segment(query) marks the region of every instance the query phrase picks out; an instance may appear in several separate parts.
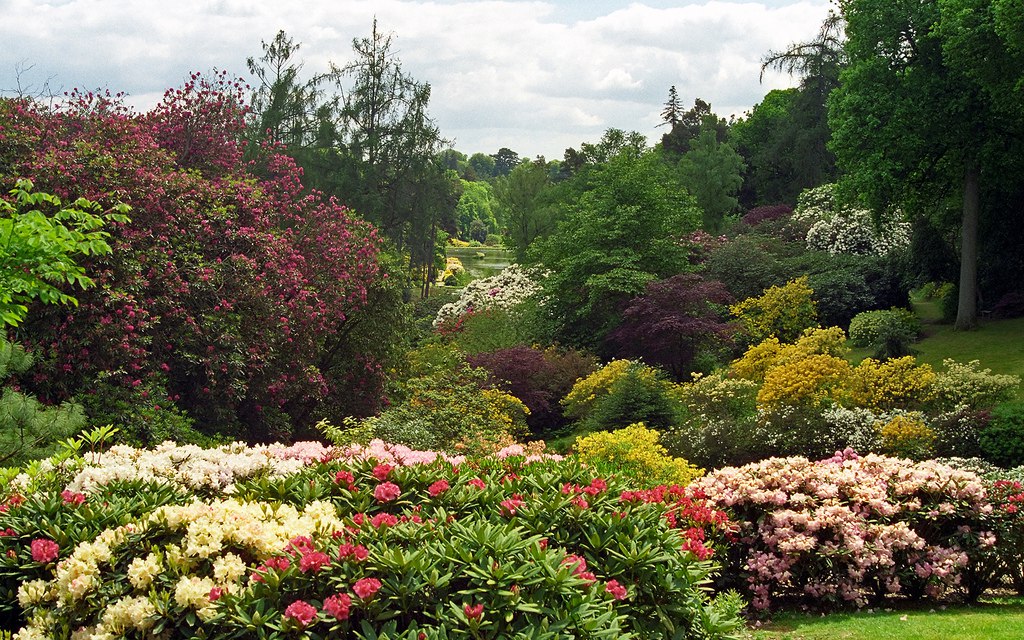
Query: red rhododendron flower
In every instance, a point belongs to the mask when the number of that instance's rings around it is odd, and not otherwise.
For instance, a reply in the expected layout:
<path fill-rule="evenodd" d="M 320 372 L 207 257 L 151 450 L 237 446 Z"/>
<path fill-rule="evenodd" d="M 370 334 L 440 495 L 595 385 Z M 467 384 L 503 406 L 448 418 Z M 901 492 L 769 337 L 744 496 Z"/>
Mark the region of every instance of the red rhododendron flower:
<path fill-rule="evenodd" d="M 73 492 L 69 490 L 64 490 L 61 494 L 64 505 L 75 506 L 83 504 L 87 498 L 83 493 Z"/>
<path fill-rule="evenodd" d="M 436 497 L 450 488 L 449 483 L 445 480 L 441 479 L 431 484 L 428 488 L 428 492 L 431 497 Z"/>
<path fill-rule="evenodd" d="M 375 578 L 370 577 L 360 579 L 353 585 L 352 589 L 361 599 L 366 600 L 371 598 L 378 592 L 382 585 L 380 581 Z"/>
<path fill-rule="evenodd" d="M 624 600 L 628 594 L 627 589 L 616 580 L 612 579 L 607 582 L 605 586 L 605 592 L 610 594 L 617 600 Z"/>
<path fill-rule="evenodd" d="M 299 536 L 290 540 L 286 548 L 286 552 L 296 554 L 303 554 L 315 551 L 315 548 L 311 539 L 306 536 Z"/>
<path fill-rule="evenodd" d="M 303 627 L 307 626 L 317 617 L 318 611 L 315 607 L 301 600 L 297 600 L 288 606 L 284 612 L 284 617 L 296 621 Z"/>
<path fill-rule="evenodd" d="M 375 528 L 379 528 L 382 526 L 393 526 L 399 523 L 399 519 L 392 514 L 386 513 L 379 513 L 371 518 L 371 525 Z"/>
<path fill-rule="evenodd" d="M 401 492 L 398 486 L 390 482 L 384 482 L 376 487 L 374 491 L 374 497 L 381 502 L 389 502 L 398 498 Z"/>
<path fill-rule="evenodd" d="M 46 563 L 55 560 L 59 554 L 59 547 L 57 543 L 52 540 L 46 539 L 36 539 L 31 541 L 30 547 L 32 559 L 37 562 Z"/>
<path fill-rule="evenodd" d="M 268 569 L 273 569 L 282 572 L 288 569 L 290 565 L 290 562 L 288 558 L 282 556 L 278 557 L 274 557 L 268 558 L 265 562 L 265 564 Z"/>
<path fill-rule="evenodd" d="M 500 504 L 506 516 L 516 515 L 515 514 L 518 508 L 525 504 L 525 502 L 520 494 L 513 494 L 510 498 L 503 500 Z"/>
<path fill-rule="evenodd" d="M 224 590 L 220 587 L 214 587 L 210 589 L 209 597 L 210 601 L 214 602 L 218 600 L 222 597 Z"/>
<path fill-rule="evenodd" d="M 470 486 L 475 487 L 479 489 L 485 489 L 486 487 L 485 483 L 482 479 L 478 478 L 473 478 L 466 483 Z"/>
<path fill-rule="evenodd" d="M 466 604 L 464 607 L 464 612 L 469 620 L 476 620 L 481 619 L 484 607 L 483 604 L 472 605 Z"/>
<path fill-rule="evenodd" d="M 335 473 L 334 481 L 336 484 L 340 484 L 344 483 L 348 489 L 354 488 L 354 477 L 352 473 L 347 471 L 342 470 Z"/>
<path fill-rule="evenodd" d="M 392 465 L 385 463 L 378 465 L 374 467 L 373 471 L 373 475 L 377 480 L 382 481 L 386 480 L 389 474 L 394 468 Z"/>
<path fill-rule="evenodd" d="M 351 598 L 346 594 L 338 594 L 326 598 L 323 603 L 323 610 L 338 620 L 347 620 L 350 614 Z"/>
<path fill-rule="evenodd" d="M 320 552 L 313 552 L 305 554 L 301 557 L 299 566 L 302 573 L 318 572 L 326 566 L 330 564 L 330 558 L 326 553 Z"/>

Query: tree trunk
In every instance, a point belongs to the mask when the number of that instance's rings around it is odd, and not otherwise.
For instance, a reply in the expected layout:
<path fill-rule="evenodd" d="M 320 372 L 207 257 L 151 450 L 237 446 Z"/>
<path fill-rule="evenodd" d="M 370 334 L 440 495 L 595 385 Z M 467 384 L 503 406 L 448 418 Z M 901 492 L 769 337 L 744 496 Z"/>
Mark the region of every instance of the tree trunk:
<path fill-rule="evenodd" d="M 958 310 L 954 330 L 969 330 L 977 327 L 977 278 L 978 226 L 980 207 L 979 169 L 976 163 L 972 162 L 968 166 L 965 174 L 961 240 L 961 263 L 959 285 Z"/>

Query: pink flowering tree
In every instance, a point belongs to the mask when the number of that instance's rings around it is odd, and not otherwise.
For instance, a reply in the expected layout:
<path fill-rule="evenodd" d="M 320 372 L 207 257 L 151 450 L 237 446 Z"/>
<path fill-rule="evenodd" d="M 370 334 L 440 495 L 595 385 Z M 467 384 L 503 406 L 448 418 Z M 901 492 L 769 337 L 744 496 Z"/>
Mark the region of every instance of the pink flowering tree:
<path fill-rule="evenodd" d="M 353 353 L 347 342 L 371 292 L 381 286 L 383 275 L 378 256 L 380 244 L 375 230 L 336 202 L 304 190 L 296 164 L 270 147 L 260 151 L 252 164 L 243 164 L 239 139 L 245 111 L 241 85 L 222 74 L 209 79 L 195 76 L 146 115 L 133 114 L 115 95 L 72 94 L 62 106 L 50 109 L 21 99 L 0 101 L 0 181 L 29 176 L 41 187 L 65 199 L 86 197 L 107 205 L 117 200 L 132 207 L 132 221 L 110 227 L 112 254 L 93 258 L 85 265 L 97 286 L 79 297 L 79 307 L 35 310 L 19 335 L 43 365 L 28 383 L 40 396 L 56 401 L 77 395 L 97 420 L 133 422 L 133 436 L 142 440 L 181 436 L 192 422 L 204 432 L 231 431 L 252 439 L 286 438 L 293 427 L 306 427 L 334 406 L 345 412 L 346 398 L 380 386 L 381 367 L 372 354 Z"/>

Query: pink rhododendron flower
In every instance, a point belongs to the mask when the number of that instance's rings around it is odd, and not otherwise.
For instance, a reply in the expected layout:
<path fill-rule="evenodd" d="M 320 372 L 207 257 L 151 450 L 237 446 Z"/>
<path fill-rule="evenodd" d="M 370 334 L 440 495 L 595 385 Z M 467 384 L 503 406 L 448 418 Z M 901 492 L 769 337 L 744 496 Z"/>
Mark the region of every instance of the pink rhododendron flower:
<path fill-rule="evenodd" d="M 284 617 L 296 621 L 302 627 L 306 627 L 317 617 L 318 611 L 315 607 L 301 600 L 297 600 L 288 606 L 284 612 Z"/>
<path fill-rule="evenodd" d="M 400 496 L 401 492 L 398 486 L 390 482 L 385 482 L 378 485 L 374 490 L 374 497 L 380 502 L 389 502 L 395 500 Z"/>
<path fill-rule="evenodd" d="M 350 614 L 351 598 L 346 594 L 338 594 L 326 598 L 323 603 L 323 610 L 330 615 L 339 620 L 347 620 Z"/>
<path fill-rule="evenodd" d="M 220 599 L 224 592 L 223 588 L 219 587 L 214 587 L 210 589 L 209 597 L 210 601 L 214 602 Z"/>
<path fill-rule="evenodd" d="M 475 487 L 482 490 L 486 488 L 486 484 L 482 479 L 478 478 L 473 478 L 467 482 L 468 485 Z"/>
<path fill-rule="evenodd" d="M 514 494 L 509 498 L 500 502 L 504 514 L 510 516 L 515 515 L 517 509 L 524 505 L 525 503 L 520 494 Z"/>
<path fill-rule="evenodd" d="M 469 620 L 477 620 L 481 618 L 483 613 L 484 608 L 483 604 L 479 604 L 475 605 L 466 604 L 464 607 L 464 612 Z"/>
<path fill-rule="evenodd" d="M 617 600 L 625 600 L 628 594 L 627 589 L 616 580 L 612 579 L 607 582 L 605 586 L 605 592 L 609 594 Z"/>
<path fill-rule="evenodd" d="M 299 567 L 303 573 L 318 572 L 330 564 L 330 558 L 326 553 L 315 551 L 303 555 L 300 560 Z"/>
<path fill-rule="evenodd" d="M 428 488 L 428 492 L 431 497 L 436 497 L 450 488 L 449 483 L 445 480 L 441 479 L 431 484 Z"/>
<path fill-rule="evenodd" d="M 83 504 L 85 502 L 86 498 L 85 494 L 68 490 L 64 490 L 61 494 L 62 500 L 65 505 L 76 506 Z"/>
<path fill-rule="evenodd" d="M 399 523 L 399 518 L 390 513 L 379 513 L 371 518 L 371 525 L 375 528 L 379 528 L 383 526 L 393 526 Z"/>
<path fill-rule="evenodd" d="M 380 589 L 382 584 L 377 578 L 367 577 L 356 581 L 352 588 L 354 593 L 362 599 L 365 600 L 372 598 Z"/>
<path fill-rule="evenodd" d="M 31 551 L 31 556 L 34 561 L 42 563 L 47 563 L 56 559 L 59 554 L 59 547 L 57 543 L 52 540 L 46 539 L 36 539 L 31 541 L 30 545 Z"/>
<path fill-rule="evenodd" d="M 386 463 L 375 465 L 372 473 L 375 478 L 380 481 L 386 480 L 389 474 L 394 468 L 392 465 Z"/>

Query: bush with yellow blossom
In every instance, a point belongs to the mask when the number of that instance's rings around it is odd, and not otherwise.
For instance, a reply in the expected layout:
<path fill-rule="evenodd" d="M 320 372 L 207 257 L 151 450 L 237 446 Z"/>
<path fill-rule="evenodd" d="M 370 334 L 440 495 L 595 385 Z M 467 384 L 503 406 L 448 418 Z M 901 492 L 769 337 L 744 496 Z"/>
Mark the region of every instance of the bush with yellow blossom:
<path fill-rule="evenodd" d="M 773 336 L 784 342 L 795 340 L 804 330 L 817 324 L 816 304 L 812 297 L 813 291 L 809 285 L 807 276 L 801 276 L 780 287 L 774 286 L 766 289 L 760 297 L 746 299 L 730 307 L 730 312 L 740 320 L 752 343 L 758 343 Z"/>
<path fill-rule="evenodd" d="M 703 475 L 704 471 L 682 458 L 671 457 L 663 446 L 659 444 L 660 432 L 648 428 L 642 423 L 635 423 L 619 430 L 596 432 L 577 439 L 574 446 L 575 453 L 584 462 L 631 477 L 651 486 L 662 484 L 687 485 L 694 479 Z"/>
<path fill-rule="evenodd" d="M 863 407 L 874 410 L 885 410 L 918 408 L 926 404 L 932 397 L 937 376 L 928 364 L 918 365 L 913 355 L 881 361 L 870 358 L 864 360 L 855 368 L 849 381 L 848 402 L 855 406 Z"/>
<path fill-rule="evenodd" d="M 887 422 L 878 425 L 879 434 L 883 451 L 886 454 L 920 460 L 932 457 L 937 436 L 935 432 L 925 424 L 923 414 L 913 415 L 896 415 Z"/>

